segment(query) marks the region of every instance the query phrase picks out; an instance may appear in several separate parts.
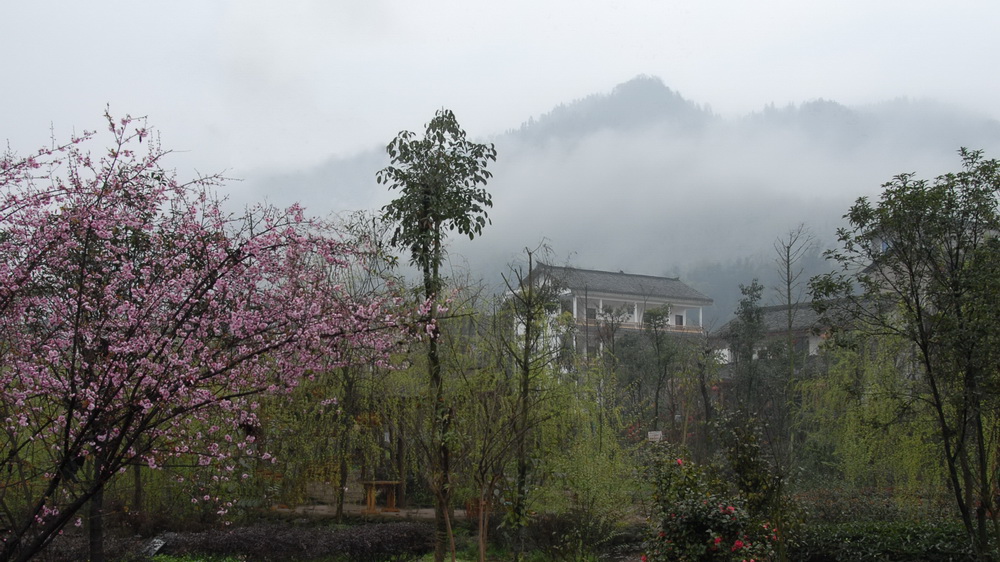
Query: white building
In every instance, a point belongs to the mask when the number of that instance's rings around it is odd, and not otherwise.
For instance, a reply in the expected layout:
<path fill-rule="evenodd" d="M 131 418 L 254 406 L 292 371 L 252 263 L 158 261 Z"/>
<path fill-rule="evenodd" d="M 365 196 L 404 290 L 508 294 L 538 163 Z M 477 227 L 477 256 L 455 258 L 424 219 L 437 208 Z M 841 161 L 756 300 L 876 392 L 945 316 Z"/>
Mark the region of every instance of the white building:
<path fill-rule="evenodd" d="M 801 357 L 814 356 L 818 354 L 821 346 L 828 336 L 830 320 L 823 317 L 814 310 L 810 302 L 792 304 L 791 309 L 786 305 L 760 307 L 762 336 L 761 348 L 775 342 L 786 343 L 790 338 L 794 351 Z M 718 345 L 720 359 L 725 363 L 732 363 L 735 359 L 729 345 L 730 334 L 737 328 L 738 320 L 734 319 L 724 325 L 714 333 L 714 338 Z M 791 331 L 789 331 L 789 310 L 791 310 Z"/>
<path fill-rule="evenodd" d="M 594 349 L 600 345 L 600 331 L 613 322 L 615 330 L 637 330 L 643 328 L 646 311 L 668 307 L 669 313 L 663 329 L 668 332 L 692 334 L 704 334 L 703 309 L 713 303 L 712 299 L 685 284 L 676 278 L 572 268 L 538 264 L 532 272 L 533 283 L 554 282 L 561 290 L 560 300 L 563 312 L 571 314 L 577 326 L 574 348 L 581 351 Z"/>

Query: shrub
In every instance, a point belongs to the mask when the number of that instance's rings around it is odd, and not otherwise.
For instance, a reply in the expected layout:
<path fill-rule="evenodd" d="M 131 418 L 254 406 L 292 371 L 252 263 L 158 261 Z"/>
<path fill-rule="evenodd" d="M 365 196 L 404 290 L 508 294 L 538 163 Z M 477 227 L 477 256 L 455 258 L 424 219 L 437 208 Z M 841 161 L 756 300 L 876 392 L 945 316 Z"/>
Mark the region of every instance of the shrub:
<path fill-rule="evenodd" d="M 543 514 L 533 518 L 526 529 L 526 545 L 529 550 L 543 553 L 547 560 L 579 560 L 589 555 L 594 555 L 610 547 L 623 528 L 620 523 L 605 517 L 594 517 L 592 513 L 579 509 L 571 509 L 563 513 L 555 514 Z"/>
<path fill-rule="evenodd" d="M 818 487 L 798 492 L 794 495 L 807 516 L 809 523 L 826 524 L 845 523 L 863 521 L 894 521 L 900 519 L 902 515 L 890 494 L 880 489 L 830 485 L 822 488 Z"/>
<path fill-rule="evenodd" d="M 774 556 L 774 545 L 777 540 L 777 529 L 752 517 L 746 507 L 746 500 L 730 490 L 712 468 L 695 464 L 678 449 L 668 445 L 654 447 L 650 472 L 654 486 L 654 505 L 650 520 L 651 533 L 646 543 L 646 559 L 651 561 L 768 560 Z"/>
<path fill-rule="evenodd" d="M 827 524 L 815 524 L 805 527 L 796 544 L 790 549 L 789 559 L 802 562 L 835 562 L 842 561 L 957 562 L 974 560 L 964 528 L 959 521 L 932 522 L 886 522 L 865 521 L 849 523 Z"/>
<path fill-rule="evenodd" d="M 795 498 L 810 523 L 845 523 L 861 521 L 897 521 L 901 520 L 924 521 L 932 521 L 946 520 L 954 515 L 954 507 L 949 498 L 930 492 L 926 494 L 917 495 L 891 488 L 857 487 L 827 483 L 824 487 L 817 486 L 796 492 Z"/>
<path fill-rule="evenodd" d="M 621 542 L 629 520 L 636 519 L 637 511 L 632 508 L 637 486 L 636 472 L 631 452 L 610 438 L 599 439 L 595 433 L 588 436 L 576 435 L 571 440 L 562 442 L 553 456 L 545 461 L 550 471 L 545 485 L 533 491 L 531 500 L 534 505 L 544 506 L 545 512 L 530 516 L 523 529 L 514 521 L 509 521 L 512 544 L 516 549 L 522 537 L 525 550 L 542 552 L 550 560 L 579 560 L 605 554 Z M 610 435 L 615 424 L 606 421 L 603 431 Z"/>
<path fill-rule="evenodd" d="M 766 521 L 771 529 L 769 534 L 774 536 L 773 542 L 778 551 L 778 558 L 787 559 L 785 552 L 802 523 L 802 514 L 798 505 L 792 501 L 786 492 L 787 478 L 777 459 L 783 446 L 780 437 L 777 441 L 766 439 L 767 427 L 757 417 L 743 413 L 729 413 L 722 416 L 718 423 L 721 442 L 723 446 L 727 479 L 733 483 L 734 491 L 744 500 L 751 519 L 760 522 L 762 529 Z M 774 530 L 774 525 L 780 529 L 780 534 Z"/>
<path fill-rule="evenodd" d="M 255 560 L 305 560 L 317 558 L 341 557 L 346 560 L 364 562 L 413 560 L 433 549 L 433 531 L 429 525 L 405 522 L 357 526 L 344 529 L 317 527 L 296 527 L 268 524 L 261 524 L 224 530 L 215 530 L 189 535 L 165 534 L 166 543 L 160 553 L 171 555 L 189 555 L 196 554 L 221 556 L 252 553 Z"/>
<path fill-rule="evenodd" d="M 433 550 L 434 546 L 432 529 L 427 525 L 412 523 L 389 523 L 391 524 L 368 525 L 352 529 L 341 530 L 332 535 L 331 541 L 335 546 L 333 552 L 344 555 L 347 560 L 362 562 L 368 561 L 411 560 Z"/>
<path fill-rule="evenodd" d="M 52 542 L 41 551 L 33 558 L 43 562 L 75 562 L 88 559 L 89 553 L 88 537 L 82 528 L 72 527 L 54 538 Z M 144 559 L 135 555 L 149 540 L 133 537 L 135 536 L 121 536 L 110 532 L 105 541 L 105 554 L 108 560 L 116 560 L 125 562 Z"/>

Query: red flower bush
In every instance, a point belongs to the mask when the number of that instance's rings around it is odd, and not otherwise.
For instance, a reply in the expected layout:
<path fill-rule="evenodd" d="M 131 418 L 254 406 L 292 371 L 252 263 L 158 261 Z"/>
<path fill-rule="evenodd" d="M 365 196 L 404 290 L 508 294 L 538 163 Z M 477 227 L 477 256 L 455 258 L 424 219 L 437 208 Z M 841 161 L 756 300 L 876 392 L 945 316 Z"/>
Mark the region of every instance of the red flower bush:
<path fill-rule="evenodd" d="M 653 512 L 650 517 L 651 535 L 645 544 L 648 560 L 656 562 L 679 561 L 710 561 L 769 560 L 774 556 L 772 534 L 749 514 L 745 506 L 745 500 L 729 490 L 725 484 L 710 467 L 701 466 L 688 460 L 684 461 L 669 446 L 657 445 L 653 453 L 654 461 L 650 471 L 655 487 Z"/>

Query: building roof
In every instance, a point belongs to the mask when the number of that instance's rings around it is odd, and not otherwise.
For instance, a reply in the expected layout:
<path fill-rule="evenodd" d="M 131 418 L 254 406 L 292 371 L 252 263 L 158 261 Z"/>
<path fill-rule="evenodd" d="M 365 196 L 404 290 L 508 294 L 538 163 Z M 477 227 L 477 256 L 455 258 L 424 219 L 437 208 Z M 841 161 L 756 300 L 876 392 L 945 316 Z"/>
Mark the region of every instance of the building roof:
<path fill-rule="evenodd" d="M 792 327 L 792 332 L 809 332 L 830 326 L 830 320 L 822 317 L 813 307 L 811 302 L 803 302 L 792 305 L 793 312 Z M 773 306 L 761 307 L 763 329 L 768 334 L 784 333 L 788 331 L 788 316 L 787 312 L 789 308 L 786 304 Z M 714 333 L 718 336 L 725 337 L 732 330 L 738 319 L 734 318 L 721 327 Z"/>
<path fill-rule="evenodd" d="M 819 329 L 824 324 L 819 314 L 812 306 L 811 302 L 792 304 L 793 317 L 792 322 L 792 331 Z M 788 328 L 788 305 L 783 305 L 761 307 L 765 331 L 770 332 L 785 332 Z"/>
<path fill-rule="evenodd" d="M 628 273 L 581 269 L 555 266 L 539 263 L 532 274 L 543 273 L 558 280 L 565 287 L 575 292 L 586 290 L 591 292 L 631 296 L 639 299 L 646 298 L 687 303 L 695 303 L 708 306 L 712 304 L 712 299 L 683 283 L 677 278 L 662 277 Z"/>

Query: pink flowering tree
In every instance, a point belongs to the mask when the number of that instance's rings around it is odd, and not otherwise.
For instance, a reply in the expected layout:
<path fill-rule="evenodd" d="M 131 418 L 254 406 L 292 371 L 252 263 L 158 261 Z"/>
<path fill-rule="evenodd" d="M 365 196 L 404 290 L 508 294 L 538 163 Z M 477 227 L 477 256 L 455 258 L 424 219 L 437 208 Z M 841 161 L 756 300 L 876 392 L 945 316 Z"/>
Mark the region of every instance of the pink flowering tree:
<path fill-rule="evenodd" d="M 358 263 L 358 250 L 339 243 L 320 222 L 305 219 L 301 209 L 258 208 L 236 217 L 224 213 L 211 191 L 220 178 L 210 177 L 182 184 L 161 167 L 165 153 L 142 122 L 127 118 L 117 121 L 108 117 L 111 147 L 97 158 L 84 148 L 97 137 L 93 132 L 22 159 L 9 154 L 0 158 L 0 428 L 0 561 L 29 559 L 68 525 L 88 518 L 92 560 L 101 560 L 103 491 L 107 483 L 131 466 L 159 467 L 177 461 L 205 465 L 222 474 L 234 471 L 236 454 L 265 456 L 255 445 L 253 396 L 287 389 L 321 365 L 328 369 L 352 345 L 385 352 L 397 338 L 391 303 L 373 296 L 359 303 L 336 283 L 336 270 Z"/>

